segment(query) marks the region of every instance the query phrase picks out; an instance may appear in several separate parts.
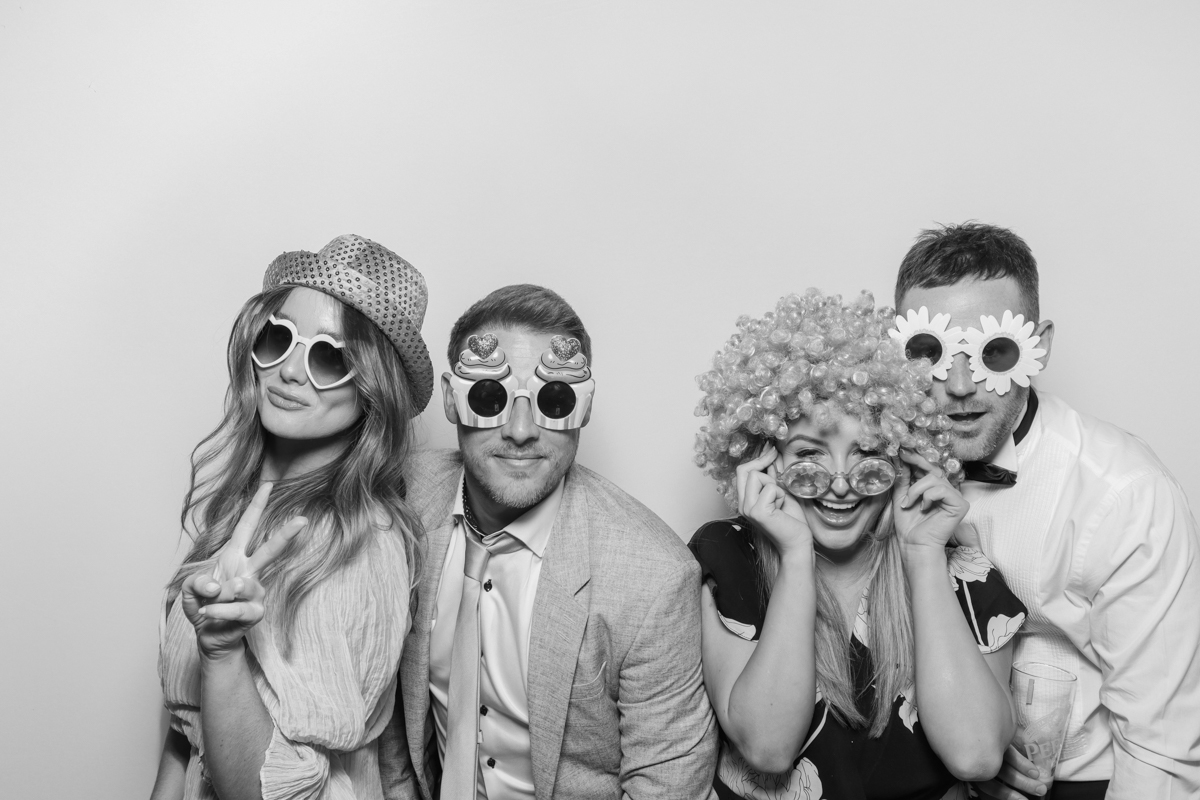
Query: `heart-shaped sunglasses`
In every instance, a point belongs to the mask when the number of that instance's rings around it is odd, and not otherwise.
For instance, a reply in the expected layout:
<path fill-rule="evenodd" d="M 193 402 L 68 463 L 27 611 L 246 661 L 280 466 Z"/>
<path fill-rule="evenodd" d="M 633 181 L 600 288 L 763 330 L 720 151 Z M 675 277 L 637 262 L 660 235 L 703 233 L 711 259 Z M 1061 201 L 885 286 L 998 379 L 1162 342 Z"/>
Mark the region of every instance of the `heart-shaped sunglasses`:
<path fill-rule="evenodd" d="M 317 390 L 331 389 L 344 384 L 355 376 L 346 363 L 343 352 L 345 344 L 324 333 L 310 338 L 300 335 L 292 320 L 277 318 L 272 314 L 251 349 L 251 358 L 258 367 L 265 369 L 281 363 L 289 356 L 298 344 L 305 346 L 304 367 L 309 380 Z"/>

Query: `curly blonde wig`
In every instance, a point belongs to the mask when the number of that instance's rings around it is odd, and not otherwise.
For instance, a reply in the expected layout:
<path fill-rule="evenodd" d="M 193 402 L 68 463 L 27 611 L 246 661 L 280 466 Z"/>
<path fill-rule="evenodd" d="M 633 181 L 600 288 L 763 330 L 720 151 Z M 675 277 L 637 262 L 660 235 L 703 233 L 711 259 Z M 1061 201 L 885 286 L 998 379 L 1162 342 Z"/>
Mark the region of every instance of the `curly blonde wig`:
<path fill-rule="evenodd" d="M 745 458 L 754 456 L 766 441 L 785 437 L 790 423 L 803 416 L 823 428 L 842 414 L 856 418 L 862 425 L 859 447 L 896 457 L 902 449 L 916 452 L 957 479 L 962 465 L 950 453 L 949 419 L 938 411 L 936 401 L 927 394 L 932 382 L 928 360 L 908 361 L 901 345 L 886 333 L 894 324 L 894 311 L 887 307 L 876 309 L 872 294 L 864 291 L 853 303 L 843 303 L 840 295 L 825 295 L 811 288 L 804 295 L 788 294 L 761 318 L 741 317 L 737 321 L 738 330 L 714 356 L 712 369 L 696 378 L 703 395 L 695 415 L 711 417 L 696 437 L 695 462 L 717 481 L 719 490 L 733 507 L 737 501 L 735 469 Z"/>

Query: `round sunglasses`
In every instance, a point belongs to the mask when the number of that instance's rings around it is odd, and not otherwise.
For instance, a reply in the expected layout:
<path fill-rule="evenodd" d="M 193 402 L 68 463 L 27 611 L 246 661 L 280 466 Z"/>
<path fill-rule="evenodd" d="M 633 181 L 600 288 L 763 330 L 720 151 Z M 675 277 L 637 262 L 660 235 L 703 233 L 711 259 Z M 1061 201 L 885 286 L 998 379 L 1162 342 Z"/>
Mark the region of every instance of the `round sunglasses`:
<path fill-rule="evenodd" d="M 969 344 L 947 343 L 933 333 L 925 331 L 912 335 L 905 344 L 905 354 L 910 361 L 925 358 L 935 365 L 939 364 L 947 351 L 952 356 L 957 352 L 965 352 L 969 356 L 974 354 Z M 1015 367 L 1021 358 L 1021 348 L 1016 340 L 1004 335 L 998 335 L 984 343 L 979 356 L 984 367 L 995 373 L 1007 373 Z"/>
<path fill-rule="evenodd" d="M 350 381 L 354 374 L 347 365 L 343 353 L 345 342 L 339 342 L 325 333 L 309 338 L 300 335 L 294 323 L 287 319 L 276 318 L 272 313 L 251 350 L 252 361 L 260 368 L 268 368 L 283 362 L 300 343 L 305 346 L 304 365 L 308 379 L 317 390 L 333 389 Z"/>
<path fill-rule="evenodd" d="M 797 461 L 785 468 L 776 481 L 786 491 L 796 497 L 807 499 L 813 499 L 826 493 L 836 478 L 841 477 L 845 478 L 853 491 L 861 496 L 874 496 L 886 492 L 894 485 L 897 474 L 894 465 L 885 458 L 872 457 L 863 459 L 846 472 L 831 473 L 821 464 L 810 461 Z"/>

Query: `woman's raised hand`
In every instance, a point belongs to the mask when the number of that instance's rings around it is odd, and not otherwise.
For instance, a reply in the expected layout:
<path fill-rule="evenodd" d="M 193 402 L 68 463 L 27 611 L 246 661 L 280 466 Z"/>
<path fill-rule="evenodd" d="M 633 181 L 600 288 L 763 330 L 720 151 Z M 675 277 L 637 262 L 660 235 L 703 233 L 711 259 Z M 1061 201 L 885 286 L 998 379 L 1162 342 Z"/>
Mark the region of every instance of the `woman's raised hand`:
<path fill-rule="evenodd" d="M 287 522 L 256 550 L 253 556 L 247 556 L 245 551 L 259 523 L 272 487 L 271 483 L 264 483 L 238 522 L 230 539 L 218 555 L 217 564 L 212 573 L 197 572 L 184 581 L 181 594 L 184 613 L 195 628 L 200 652 L 209 659 L 218 659 L 236 651 L 247 631 L 263 618 L 265 591 L 258 578 L 260 571 L 275 560 L 308 521 L 303 517 L 295 517 Z"/>
<path fill-rule="evenodd" d="M 914 452 L 900 451 L 901 463 L 893 490 L 893 511 L 897 533 L 902 544 L 944 548 L 955 532 L 969 508 L 969 504 L 957 489 L 947 480 L 944 471 Z"/>
<path fill-rule="evenodd" d="M 736 469 L 739 513 L 767 535 L 782 557 L 794 551 L 812 555 L 812 534 L 798 501 L 778 485 L 775 464 L 777 450 L 768 444 L 760 455 L 739 465 Z"/>

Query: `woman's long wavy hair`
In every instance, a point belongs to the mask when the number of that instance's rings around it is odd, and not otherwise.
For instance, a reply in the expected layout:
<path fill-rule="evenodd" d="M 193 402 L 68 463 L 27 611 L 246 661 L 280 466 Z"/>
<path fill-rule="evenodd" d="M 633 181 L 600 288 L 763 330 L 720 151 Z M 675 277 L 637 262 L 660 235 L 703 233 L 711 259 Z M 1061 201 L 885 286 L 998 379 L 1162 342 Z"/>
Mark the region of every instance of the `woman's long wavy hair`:
<path fill-rule="evenodd" d="M 264 514 L 247 550 L 251 555 L 273 531 L 293 516 L 304 515 L 310 521 L 306 529 L 275 563 L 265 568 L 260 578 L 282 612 L 285 655 L 290 651 L 291 631 L 300 605 L 315 586 L 355 559 L 377 534 L 400 537 L 407 556 L 409 583 L 414 592 L 419 571 L 421 523 L 406 501 L 404 466 L 410 445 L 412 408 L 411 394 L 401 360 L 385 334 L 358 311 L 339 302 L 347 363 L 354 371 L 361 416 L 346 433 L 348 446 L 331 462 L 308 473 L 276 483 Z M 227 542 L 258 487 L 266 439 L 258 411 L 257 375 L 249 354 L 269 315 L 279 310 L 294 287 L 282 285 L 250 298 L 240 310 L 226 349 L 230 381 L 223 420 L 193 451 L 191 461 L 191 480 L 181 513 L 181 525 L 194 543 L 168 587 L 168 598 L 172 603 L 187 576 L 214 566 L 217 552 Z"/>
<path fill-rule="evenodd" d="M 847 725 L 858 728 L 869 728 L 869 736 L 878 738 L 886 729 L 895 699 L 914 679 L 914 637 L 910 598 L 892 518 L 892 508 L 889 500 L 869 536 L 867 548 L 868 569 L 871 576 L 868 582 L 868 641 L 874 672 L 872 683 L 876 688 L 869 718 L 859 710 L 851 660 L 851 643 L 841 605 L 819 569 L 814 571 L 817 603 L 815 626 L 815 662 L 818 687 L 831 711 Z M 751 528 L 765 598 L 769 598 L 779 569 L 779 555 L 769 538 Z"/>
<path fill-rule="evenodd" d="M 888 335 L 895 313 L 889 308 L 877 309 L 868 291 L 851 304 L 811 289 L 804 295 L 786 295 L 762 318 L 741 317 L 737 332 L 713 358 L 713 369 L 697 378 L 704 395 L 695 414 L 711 418 L 696 437 L 696 463 L 718 481 L 718 488 L 732 507 L 737 508 L 736 466 L 787 435 L 789 424 L 804 417 L 824 430 L 845 414 L 861 422 L 860 448 L 896 457 L 902 449 L 917 452 L 956 478 L 961 466 L 950 453 L 949 421 L 927 394 L 932 382 L 929 362 L 909 362 L 900 344 Z M 886 728 L 896 696 L 913 680 L 914 639 L 910 600 L 889 499 L 868 537 L 868 643 L 873 665 L 874 703 L 869 717 L 859 710 L 851 661 L 851 643 L 842 608 L 820 571 L 816 570 L 815 664 L 817 685 L 830 710 L 847 725 L 870 729 L 870 736 L 879 737 Z M 765 601 L 769 599 L 779 568 L 779 554 L 769 539 L 751 527 Z"/>

